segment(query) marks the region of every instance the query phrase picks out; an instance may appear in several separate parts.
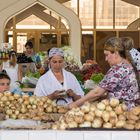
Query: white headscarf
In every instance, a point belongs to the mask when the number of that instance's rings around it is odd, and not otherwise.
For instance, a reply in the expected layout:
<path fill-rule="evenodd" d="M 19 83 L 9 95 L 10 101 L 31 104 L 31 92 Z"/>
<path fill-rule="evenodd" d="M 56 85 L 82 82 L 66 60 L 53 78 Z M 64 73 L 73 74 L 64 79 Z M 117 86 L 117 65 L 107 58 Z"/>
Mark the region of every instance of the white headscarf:
<path fill-rule="evenodd" d="M 56 56 L 60 56 L 64 57 L 64 54 L 61 48 L 52 48 L 49 52 L 49 58 L 50 58 L 56 55 Z"/>
<path fill-rule="evenodd" d="M 136 65 L 138 71 L 140 71 L 140 53 L 137 49 L 133 48 L 130 50 L 131 57 L 132 55 L 133 60 Z"/>

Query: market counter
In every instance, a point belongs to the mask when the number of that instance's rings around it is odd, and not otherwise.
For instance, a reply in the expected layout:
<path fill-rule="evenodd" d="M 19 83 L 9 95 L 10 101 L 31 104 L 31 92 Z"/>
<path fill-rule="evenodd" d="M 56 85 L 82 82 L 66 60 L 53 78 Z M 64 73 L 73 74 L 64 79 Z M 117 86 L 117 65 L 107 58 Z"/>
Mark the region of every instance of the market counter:
<path fill-rule="evenodd" d="M 46 130 L 1 130 L 0 133 L 0 140 L 140 140 L 140 131 L 64 131 Z"/>

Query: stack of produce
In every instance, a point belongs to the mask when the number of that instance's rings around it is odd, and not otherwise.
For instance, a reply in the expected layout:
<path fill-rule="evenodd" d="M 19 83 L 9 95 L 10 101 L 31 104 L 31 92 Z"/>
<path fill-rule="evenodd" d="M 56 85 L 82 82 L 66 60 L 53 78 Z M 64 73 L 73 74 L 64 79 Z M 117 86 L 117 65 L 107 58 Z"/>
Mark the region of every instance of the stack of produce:
<path fill-rule="evenodd" d="M 54 121 L 58 120 L 54 118 L 56 118 L 56 115 L 53 115 L 54 113 L 59 114 L 57 113 L 62 113 L 66 112 L 66 109 L 62 106 L 57 106 L 55 102 L 46 97 L 42 97 L 30 96 L 26 94 L 22 96 L 21 96 L 18 94 L 11 94 L 10 92 L 6 92 L 3 94 L 0 93 L 0 112 L 4 114 L 5 114 L 5 119 L 10 119 L 8 118 L 15 119 L 27 119 L 49 121 Z"/>
<path fill-rule="evenodd" d="M 112 98 L 111 100 L 107 100 L 107 99 L 100 101 L 102 102 L 90 103 L 86 102 L 83 106 L 75 108 L 74 108 L 66 113 L 66 114 L 59 119 L 59 121 L 52 125 L 52 129 L 62 129 L 81 128 L 93 128 L 116 129 L 124 128 L 127 129 L 140 129 L 140 107 L 136 107 L 131 110 L 132 111 L 127 111 L 127 106 L 124 104 L 120 103 L 118 99 L 116 99 Z"/>

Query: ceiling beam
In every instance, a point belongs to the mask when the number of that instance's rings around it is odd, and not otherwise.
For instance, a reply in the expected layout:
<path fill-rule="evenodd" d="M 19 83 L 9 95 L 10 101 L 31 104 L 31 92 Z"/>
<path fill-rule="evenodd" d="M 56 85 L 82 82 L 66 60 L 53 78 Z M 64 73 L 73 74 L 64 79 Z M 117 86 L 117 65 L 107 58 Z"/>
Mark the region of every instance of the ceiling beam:
<path fill-rule="evenodd" d="M 140 7 L 140 0 L 121 0 L 123 1 L 133 5 L 135 5 L 139 7 Z"/>
<path fill-rule="evenodd" d="M 64 3 L 69 1 L 71 0 L 55 0 L 61 3 Z"/>
<path fill-rule="evenodd" d="M 43 12 L 46 8 L 38 4 L 35 5 L 24 11 L 16 16 L 16 24 L 20 22 L 26 18 L 32 15 L 32 14 L 36 16 L 46 22 L 52 26 L 57 29 L 58 27 L 58 19 L 55 18 L 48 14 L 44 12 Z M 7 25 L 6 28 L 9 28 L 13 26 L 13 20 L 12 19 L 10 20 L 9 21 Z M 66 29 L 65 25 L 61 22 L 60 25 L 61 28 Z"/>

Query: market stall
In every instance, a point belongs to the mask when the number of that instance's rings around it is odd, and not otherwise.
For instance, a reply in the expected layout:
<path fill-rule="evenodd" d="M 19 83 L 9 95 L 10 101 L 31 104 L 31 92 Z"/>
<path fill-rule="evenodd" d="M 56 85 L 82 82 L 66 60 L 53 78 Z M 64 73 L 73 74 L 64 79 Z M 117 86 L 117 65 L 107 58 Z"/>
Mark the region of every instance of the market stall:
<path fill-rule="evenodd" d="M 8 91 L 0 94 L 0 130 L 0 140 L 40 140 L 38 139 L 44 140 L 48 139 L 55 140 L 78 140 L 76 139 L 85 140 L 91 140 L 95 139 L 106 140 L 140 140 L 140 106 L 135 107 L 131 110 L 128 110 L 127 106 L 117 99 L 113 98 L 109 100 L 105 99 L 99 100 L 95 102 L 87 102 L 81 106 L 69 110 L 64 106 L 57 105 L 56 102 L 51 100 L 47 97 L 38 97 L 34 95 L 30 95 L 29 93 L 34 92 L 34 88 L 25 87 L 21 89 L 25 94 L 12 93 Z M 104 75 L 101 70 L 99 66 L 95 61 L 91 60 L 86 61 L 84 65 L 82 65 L 74 59 L 68 55 L 65 68 L 74 73 L 77 78 L 83 89 L 86 93 L 90 90 L 95 88 L 102 79 Z M 33 73 L 27 73 L 25 78 L 24 87 L 26 83 L 29 85 L 33 84 L 36 85 L 38 78 L 41 76 L 39 71 Z"/>

